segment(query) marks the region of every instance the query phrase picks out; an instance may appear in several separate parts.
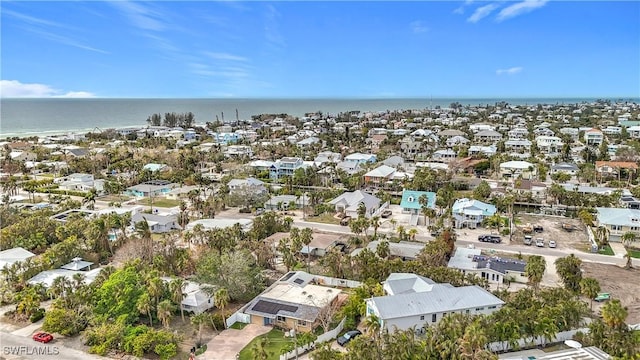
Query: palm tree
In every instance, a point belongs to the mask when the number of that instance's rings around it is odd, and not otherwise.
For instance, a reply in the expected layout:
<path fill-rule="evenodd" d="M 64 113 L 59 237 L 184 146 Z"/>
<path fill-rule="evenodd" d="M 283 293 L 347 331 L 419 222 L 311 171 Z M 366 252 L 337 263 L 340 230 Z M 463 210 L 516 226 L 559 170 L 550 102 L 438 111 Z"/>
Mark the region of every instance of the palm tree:
<path fill-rule="evenodd" d="M 603 320 L 610 328 L 614 329 L 618 329 L 625 326 L 625 321 L 627 317 L 628 313 L 627 308 L 622 306 L 619 299 L 614 299 L 606 303 L 602 308 L 602 314 Z"/>
<path fill-rule="evenodd" d="M 267 346 L 269 343 L 269 338 L 265 336 L 261 336 L 257 341 L 253 343 L 251 350 L 252 356 L 253 354 L 253 359 L 260 360 L 268 360 L 272 353 L 267 350 Z"/>
<path fill-rule="evenodd" d="M 377 231 L 381 224 L 380 221 L 380 217 L 378 216 L 373 216 L 370 220 L 370 224 L 374 229 L 374 233 L 373 237 L 374 239 L 377 238 Z"/>
<path fill-rule="evenodd" d="M 160 278 L 155 275 L 157 274 L 152 274 L 148 276 L 146 286 L 147 284 L 147 290 L 154 301 L 157 306 L 159 301 L 160 296 L 164 293 L 164 282 Z"/>
<path fill-rule="evenodd" d="M 582 295 L 588 297 L 590 301 L 590 309 L 592 310 L 593 299 L 597 296 L 601 289 L 599 284 L 597 280 L 593 278 L 583 278 L 580 282 L 580 287 Z"/>
<path fill-rule="evenodd" d="M 169 290 L 172 299 L 180 309 L 181 313 L 181 318 L 183 322 L 185 321 L 184 316 L 184 310 L 182 304 L 182 300 L 183 302 L 185 296 L 183 292 L 186 286 L 186 282 L 182 279 L 178 278 L 174 278 L 169 284 Z"/>
<path fill-rule="evenodd" d="M 207 314 L 205 313 L 199 313 L 201 314 L 196 314 L 190 317 L 190 320 L 191 324 L 198 327 L 198 345 L 202 344 L 202 330 L 205 323 Z"/>
<path fill-rule="evenodd" d="M 172 304 L 170 300 L 163 300 L 158 304 L 157 309 L 157 314 L 159 319 L 162 323 L 165 328 L 168 328 L 170 323 L 171 315 L 175 308 L 173 304 Z"/>
<path fill-rule="evenodd" d="M 625 249 L 627 253 L 625 256 L 627 260 L 625 267 L 626 269 L 630 269 L 632 266 L 632 259 L 630 251 L 630 245 L 636 241 L 638 240 L 638 235 L 635 233 L 631 232 L 627 232 L 622 235 L 621 240 L 624 245 Z"/>
<path fill-rule="evenodd" d="M 401 225 L 399 227 L 398 225 L 396 229 L 398 233 L 398 235 L 401 241 L 404 240 L 405 234 L 405 227 Z"/>
<path fill-rule="evenodd" d="M 419 231 L 415 228 L 411 228 L 408 232 L 408 236 L 409 235 L 411 240 L 414 241 L 415 241 L 415 238 L 418 232 Z"/>
<path fill-rule="evenodd" d="M 387 258 L 390 254 L 389 242 L 387 241 L 382 241 L 377 245 L 376 250 L 377 255 L 384 259 Z"/>
<path fill-rule="evenodd" d="M 150 262 L 152 261 L 153 257 L 153 244 L 151 231 L 148 223 L 145 218 L 144 220 L 136 223 L 135 226 L 136 232 L 141 239 L 142 247 L 142 258 Z"/>
<path fill-rule="evenodd" d="M 83 200 L 83 205 L 86 205 L 88 209 L 93 210 L 95 205 L 95 203 L 97 196 L 97 190 L 93 187 L 85 196 Z"/>
<path fill-rule="evenodd" d="M 301 242 L 307 247 L 307 254 L 306 258 L 307 272 L 310 272 L 310 250 L 309 245 L 313 239 L 313 230 L 310 228 L 305 228 L 300 231 L 299 237 L 300 235 L 300 237 Z"/>
<path fill-rule="evenodd" d="M 214 296 L 214 300 L 215 306 L 221 310 L 221 312 L 222 318 L 226 329 L 226 322 L 224 314 L 224 310 L 230 299 L 230 297 L 227 289 L 225 288 L 220 288 L 215 292 Z"/>
<path fill-rule="evenodd" d="M 141 314 L 149 316 L 150 326 L 153 326 L 152 315 L 152 311 L 153 307 L 151 298 L 147 292 L 144 292 L 138 299 L 136 306 L 137 309 Z"/>
<path fill-rule="evenodd" d="M 539 285 L 544 275 L 546 268 L 546 261 L 544 257 L 538 255 L 534 255 L 529 258 L 525 267 L 525 271 L 527 275 L 529 282 L 536 291 L 539 287 Z"/>

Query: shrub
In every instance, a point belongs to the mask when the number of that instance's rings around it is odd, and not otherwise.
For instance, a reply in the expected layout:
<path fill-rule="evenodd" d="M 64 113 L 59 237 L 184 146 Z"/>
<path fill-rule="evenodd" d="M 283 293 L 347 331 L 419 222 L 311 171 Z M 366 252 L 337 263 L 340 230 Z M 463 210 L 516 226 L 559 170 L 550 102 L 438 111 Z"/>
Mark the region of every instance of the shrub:
<path fill-rule="evenodd" d="M 45 314 L 45 309 L 41 308 L 38 308 L 30 317 L 29 319 L 31 323 L 34 323 L 44 318 Z"/>

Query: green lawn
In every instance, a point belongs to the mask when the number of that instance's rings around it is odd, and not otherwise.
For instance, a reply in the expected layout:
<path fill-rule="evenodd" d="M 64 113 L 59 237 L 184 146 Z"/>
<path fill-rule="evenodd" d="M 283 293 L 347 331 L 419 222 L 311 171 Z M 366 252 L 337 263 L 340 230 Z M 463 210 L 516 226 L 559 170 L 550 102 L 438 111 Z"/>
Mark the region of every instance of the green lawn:
<path fill-rule="evenodd" d="M 248 325 L 247 323 L 237 322 L 236 322 L 231 326 L 229 327 L 232 329 L 241 330 L 247 325 Z"/>
<path fill-rule="evenodd" d="M 329 224 L 340 225 L 340 219 L 336 219 L 333 214 L 329 213 L 325 213 L 318 216 L 307 216 L 305 221 L 322 223 Z"/>
<path fill-rule="evenodd" d="M 600 254 L 612 256 L 615 255 L 613 251 L 609 245 L 606 245 L 604 248 L 600 249 L 599 249 L 598 253 Z"/>
<path fill-rule="evenodd" d="M 260 340 L 261 338 L 265 337 L 268 339 L 268 343 L 266 345 L 266 350 L 269 354 L 268 360 L 279 360 L 280 353 L 282 348 L 293 342 L 293 338 L 285 338 L 282 330 L 274 328 L 268 333 L 255 338 L 244 348 L 240 352 L 239 360 L 253 360 L 255 357 L 252 352 L 253 344 Z"/>
<path fill-rule="evenodd" d="M 151 204 L 151 202 L 149 198 L 145 198 L 145 199 L 138 201 L 137 204 L 142 205 L 160 207 L 168 208 L 173 207 L 179 206 L 180 205 L 180 201 L 161 198 L 154 198 L 153 200 L 153 204 Z"/>
<path fill-rule="evenodd" d="M 638 249 L 629 249 L 629 252 L 632 258 L 640 258 L 640 250 Z"/>

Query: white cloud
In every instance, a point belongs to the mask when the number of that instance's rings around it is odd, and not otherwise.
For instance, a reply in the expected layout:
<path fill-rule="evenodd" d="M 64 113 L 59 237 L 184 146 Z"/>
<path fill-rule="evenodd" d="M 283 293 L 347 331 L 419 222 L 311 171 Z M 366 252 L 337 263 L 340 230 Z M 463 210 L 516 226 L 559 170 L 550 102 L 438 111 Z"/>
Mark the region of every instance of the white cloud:
<path fill-rule="evenodd" d="M 521 72 L 524 69 L 521 67 L 512 67 L 510 68 L 504 69 L 500 69 L 496 70 L 496 74 L 498 75 L 502 75 L 504 74 L 509 75 L 513 75 Z"/>
<path fill-rule="evenodd" d="M 245 62 L 249 60 L 245 57 L 240 56 L 228 53 L 210 52 L 206 52 L 206 54 L 213 59 L 220 60 L 236 61 Z"/>
<path fill-rule="evenodd" d="M 0 97 L 5 98 L 48 98 L 52 97 L 59 98 L 83 98 L 96 97 L 93 93 L 81 91 L 71 91 L 65 92 L 65 91 L 53 88 L 49 85 L 36 83 L 22 83 L 16 80 L 0 80 Z"/>
<path fill-rule="evenodd" d="M 468 22 L 475 23 L 482 19 L 483 18 L 491 14 L 494 10 L 498 8 L 500 6 L 497 4 L 493 3 L 491 4 L 485 5 L 480 7 L 476 9 L 472 15 L 467 19 Z"/>
<path fill-rule="evenodd" d="M 111 4 L 119 9 L 129 20 L 133 25 L 144 30 L 161 31 L 166 29 L 165 23 L 160 19 L 166 19 L 166 15 L 148 6 L 143 5 L 143 3 L 130 1 L 112 1 Z"/>
<path fill-rule="evenodd" d="M 427 26 L 421 21 L 414 21 L 410 23 L 410 26 L 414 34 L 415 33 L 423 33 L 428 31 L 429 30 Z"/>
<path fill-rule="evenodd" d="M 265 14 L 265 38 L 269 43 L 278 47 L 285 47 L 286 44 L 284 38 L 279 29 L 279 20 L 281 17 L 281 15 L 273 5 L 269 4 L 267 7 L 267 11 Z"/>
<path fill-rule="evenodd" d="M 526 1 L 519 2 L 509 6 L 501 10 L 496 17 L 497 21 L 501 21 L 521 15 L 542 7 L 545 6 L 548 0 L 524 0 Z"/>

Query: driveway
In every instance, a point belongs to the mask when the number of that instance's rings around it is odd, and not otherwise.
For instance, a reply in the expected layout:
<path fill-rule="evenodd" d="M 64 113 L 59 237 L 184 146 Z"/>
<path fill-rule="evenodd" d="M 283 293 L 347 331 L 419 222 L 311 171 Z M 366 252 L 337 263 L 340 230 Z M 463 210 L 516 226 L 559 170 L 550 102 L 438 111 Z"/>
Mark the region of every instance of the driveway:
<path fill-rule="evenodd" d="M 236 359 L 236 355 L 252 340 L 256 337 L 268 332 L 273 328 L 269 327 L 252 324 L 247 324 L 242 330 L 230 329 L 225 330 L 215 337 L 208 343 L 206 352 L 198 357 L 198 360 L 231 360 Z"/>

